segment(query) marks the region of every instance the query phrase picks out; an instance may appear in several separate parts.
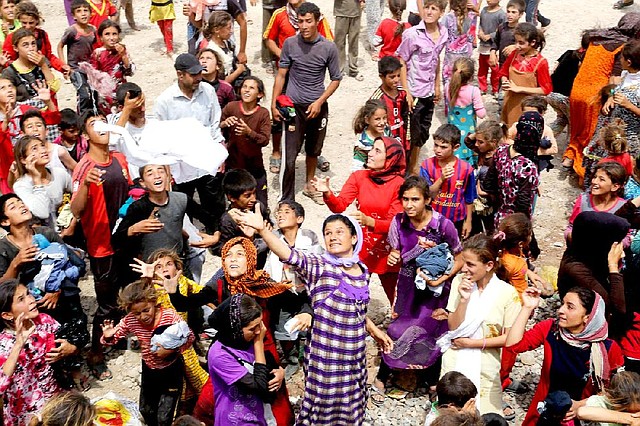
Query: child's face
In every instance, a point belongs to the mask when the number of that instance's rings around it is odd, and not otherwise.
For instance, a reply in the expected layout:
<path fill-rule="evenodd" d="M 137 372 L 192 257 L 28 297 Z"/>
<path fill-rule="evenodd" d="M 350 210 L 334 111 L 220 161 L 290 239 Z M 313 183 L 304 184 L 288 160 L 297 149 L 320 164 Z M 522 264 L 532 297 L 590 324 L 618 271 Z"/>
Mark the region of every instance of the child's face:
<path fill-rule="evenodd" d="M 609 194 L 613 192 L 617 192 L 620 188 L 620 184 L 613 184 L 613 183 L 607 173 L 603 170 L 597 170 L 596 174 L 592 179 L 591 195 L 605 195 Z"/>
<path fill-rule="evenodd" d="M 115 47 L 120 41 L 120 34 L 116 27 L 109 27 L 104 30 L 102 34 L 101 39 L 103 45 L 106 49 L 111 50 L 115 49 Z"/>
<path fill-rule="evenodd" d="M 168 176 L 167 175 L 166 167 L 162 165 L 149 165 L 145 166 L 143 174 L 141 177 L 142 178 L 141 185 L 151 193 L 164 193 L 167 189 Z"/>
<path fill-rule="evenodd" d="M 216 56 L 212 52 L 203 52 L 200 56 L 199 60 L 200 64 L 204 68 L 203 73 L 205 75 L 209 75 L 218 73 L 218 65 Z"/>
<path fill-rule="evenodd" d="M 508 25 L 512 26 L 518 22 L 519 21 L 522 14 L 516 7 L 508 7 L 506 13 Z"/>
<path fill-rule="evenodd" d="M 24 134 L 29 136 L 33 136 L 43 141 L 46 139 L 46 129 L 44 121 L 39 117 L 32 117 L 24 121 L 23 125 L 24 129 Z"/>
<path fill-rule="evenodd" d="M 423 12 L 423 19 L 426 24 L 433 24 L 438 22 L 441 16 L 443 11 L 435 4 L 424 5 Z"/>
<path fill-rule="evenodd" d="M 523 37 L 523 36 L 515 34 L 515 45 L 517 50 L 522 54 L 526 54 L 530 52 L 531 50 L 535 49 L 535 43 L 530 42 Z"/>
<path fill-rule="evenodd" d="M 450 159 L 454 154 L 454 147 L 451 143 L 438 139 L 434 139 L 434 153 L 436 157 L 439 161 L 445 161 Z"/>
<path fill-rule="evenodd" d="M 384 131 L 387 125 L 387 113 L 386 108 L 384 109 L 380 108 L 373 112 L 367 119 L 368 130 L 378 136 L 384 135 Z"/>
<path fill-rule="evenodd" d="M 246 342 L 250 342 L 254 340 L 258 336 L 260 335 L 262 324 L 262 317 L 258 317 L 242 329 L 243 333 L 243 337 Z"/>
<path fill-rule="evenodd" d="M 404 213 L 410 218 L 417 218 L 421 217 L 425 213 L 426 205 L 431 202 L 430 198 L 425 198 L 422 192 L 417 188 L 411 188 L 402 193 L 402 205 Z"/>
<path fill-rule="evenodd" d="M 150 327 L 154 325 L 157 309 L 156 304 L 150 300 L 145 302 L 140 302 L 132 304 L 130 308 L 129 313 L 133 315 L 142 325 L 146 327 Z"/>
<path fill-rule="evenodd" d="M 399 86 L 401 70 L 399 69 L 386 75 L 381 77 L 383 87 L 387 88 L 392 90 L 397 88 Z"/>
<path fill-rule="evenodd" d="M 623 55 L 621 55 L 620 59 L 620 63 L 623 70 L 628 71 L 632 70 L 631 69 L 631 61 L 628 59 Z"/>
<path fill-rule="evenodd" d="M 224 262 L 225 268 L 229 277 L 233 278 L 237 278 L 242 276 L 247 273 L 247 260 L 246 253 L 244 249 L 241 244 L 237 244 L 232 247 L 224 258 Z"/>
<path fill-rule="evenodd" d="M 170 279 L 175 277 L 178 272 L 174 259 L 170 257 L 163 257 L 158 260 L 155 269 L 155 273 L 161 276 L 166 279 Z"/>
<path fill-rule="evenodd" d="M 366 164 L 368 169 L 373 170 L 383 170 L 386 162 L 386 148 L 384 142 L 379 139 L 374 142 L 373 148 L 368 152 L 367 162 Z"/>
<path fill-rule="evenodd" d="M 24 59 L 28 61 L 28 53 L 37 51 L 37 43 L 35 37 L 31 36 L 27 36 L 20 39 L 17 44 L 16 49 L 19 57 Z"/>
<path fill-rule="evenodd" d="M 25 152 L 25 157 L 21 159 L 22 164 L 26 165 L 33 161 L 36 166 L 44 166 L 49 163 L 50 158 L 45 141 L 33 140 L 28 143 Z"/>
<path fill-rule="evenodd" d="M 216 29 L 215 33 L 219 38 L 223 40 L 227 40 L 231 37 L 233 29 L 232 30 L 233 22 L 229 20 L 228 24 L 225 25 Z"/>
<path fill-rule="evenodd" d="M 79 24 L 84 25 L 88 24 L 91 13 L 88 7 L 84 6 L 81 6 L 76 8 L 73 12 L 73 17 L 75 21 Z"/>
<path fill-rule="evenodd" d="M 80 132 L 78 128 L 76 127 L 72 127 L 61 131 L 61 135 L 63 140 L 73 143 L 76 143 Z"/>
<path fill-rule="evenodd" d="M 10 312 L 6 312 L 2 313 L 2 316 L 5 320 L 10 321 L 15 320 L 19 315 L 24 314 L 23 319 L 31 320 L 37 317 L 39 313 L 35 299 L 29 292 L 26 286 L 22 285 L 18 285 L 14 294 Z"/>
<path fill-rule="evenodd" d="M 26 222 L 30 221 L 32 218 L 32 213 L 26 206 L 21 199 L 17 198 L 12 198 L 5 203 L 4 210 L 4 214 L 7 219 L 3 220 L 2 225 L 6 227 L 13 225 L 19 225 Z"/>
<path fill-rule="evenodd" d="M 0 79 L 0 103 L 4 104 L 11 103 L 16 103 L 16 89 L 14 85 L 8 80 L 4 79 Z"/>
<path fill-rule="evenodd" d="M 36 17 L 29 15 L 22 14 L 18 18 L 21 24 L 22 28 L 28 29 L 28 30 L 32 31 L 38 26 L 39 22 L 39 21 Z"/>
<path fill-rule="evenodd" d="M 323 232 L 324 236 L 325 246 L 328 252 L 333 255 L 339 257 L 349 256 L 353 252 L 353 248 L 357 241 L 357 236 L 351 234 L 349 227 L 339 220 L 335 220 L 335 221 L 327 223 Z"/>
<path fill-rule="evenodd" d="M 476 149 L 479 153 L 484 154 L 495 149 L 496 147 L 496 143 L 492 143 L 487 140 L 485 136 L 479 133 L 476 133 L 475 144 Z"/>
<path fill-rule="evenodd" d="M 278 208 L 275 213 L 276 220 L 278 228 L 282 230 L 285 229 L 290 229 L 298 227 L 303 223 L 304 217 L 297 216 L 295 210 L 290 206 L 286 204 L 281 204 Z"/>
<path fill-rule="evenodd" d="M 230 198 L 231 204 L 236 208 L 243 210 L 253 210 L 257 201 L 256 200 L 256 189 L 252 189 L 246 191 L 237 198 Z"/>
<path fill-rule="evenodd" d="M 263 94 L 259 90 L 258 83 L 254 80 L 245 80 L 241 88 L 241 95 L 242 101 L 249 103 L 257 101 L 263 97 Z"/>
<path fill-rule="evenodd" d="M 13 22 L 15 18 L 15 4 L 10 2 L 4 1 L 2 4 L 0 11 L 3 19 L 9 22 Z"/>
<path fill-rule="evenodd" d="M 85 132 L 90 141 L 95 144 L 100 145 L 108 145 L 109 141 L 109 132 L 99 132 L 95 131 L 94 126 L 95 122 L 101 122 L 106 123 L 106 119 L 102 116 L 97 116 L 95 117 L 91 117 L 86 121 L 85 128 Z"/>

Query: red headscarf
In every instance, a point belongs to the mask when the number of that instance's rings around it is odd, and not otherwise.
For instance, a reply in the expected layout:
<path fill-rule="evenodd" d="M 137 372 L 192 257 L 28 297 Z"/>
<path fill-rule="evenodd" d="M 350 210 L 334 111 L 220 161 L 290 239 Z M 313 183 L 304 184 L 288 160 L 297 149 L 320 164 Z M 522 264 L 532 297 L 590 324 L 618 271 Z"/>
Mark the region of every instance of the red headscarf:
<path fill-rule="evenodd" d="M 405 152 L 401 143 L 396 139 L 391 137 L 383 136 L 375 139 L 374 143 L 379 140 L 382 140 L 385 146 L 386 158 L 384 168 L 380 170 L 370 170 L 369 177 L 377 184 L 381 184 L 390 180 L 397 176 L 404 177 L 406 167 Z"/>

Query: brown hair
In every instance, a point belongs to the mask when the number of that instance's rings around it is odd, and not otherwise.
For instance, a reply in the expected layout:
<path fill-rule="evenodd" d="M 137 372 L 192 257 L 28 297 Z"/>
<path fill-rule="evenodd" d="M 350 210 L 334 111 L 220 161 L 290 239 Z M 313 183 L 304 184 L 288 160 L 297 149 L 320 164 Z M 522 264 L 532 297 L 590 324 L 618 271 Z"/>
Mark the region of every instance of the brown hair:
<path fill-rule="evenodd" d="M 517 25 L 514 31 L 514 35 L 520 36 L 524 38 L 528 43 L 532 43 L 534 48 L 539 51 L 542 51 L 546 43 L 546 41 L 544 33 L 531 23 L 526 22 L 522 22 Z"/>
<path fill-rule="evenodd" d="M 608 388 L 604 392 L 607 404 L 612 410 L 619 411 L 629 411 L 632 407 L 636 407 L 640 406 L 640 376 L 637 372 L 623 371 L 614 375 Z"/>
<path fill-rule="evenodd" d="M 362 133 L 367 125 L 367 121 L 377 110 L 381 109 L 386 112 L 386 106 L 384 102 L 378 99 L 371 100 L 370 99 L 358 110 L 353 120 L 353 125 L 354 133 L 357 134 Z"/>
<path fill-rule="evenodd" d="M 457 29 L 458 33 L 463 34 L 463 26 L 464 22 L 468 15 L 467 8 L 467 0 L 450 0 L 450 5 L 449 3 L 450 10 L 454 12 L 457 22 Z"/>
<path fill-rule="evenodd" d="M 35 35 L 32 31 L 25 28 L 20 28 L 14 32 L 12 38 L 12 43 L 13 47 L 17 50 L 17 47 L 20 41 L 24 38 L 29 37 L 34 37 L 35 39 Z"/>
<path fill-rule="evenodd" d="M 523 109 L 526 107 L 531 108 L 535 108 L 539 114 L 544 115 L 547 109 L 548 103 L 545 97 L 540 95 L 529 95 L 524 98 L 521 102 L 521 108 Z"/>
<path fill-rule="evenodd" d="M 532 233 L 532 224 L 530 219 L 523 213 L 514 213 L 509 215 L 502 220 L 499 225 L 499 231 L 504 233 L 504 237 L 502 240 L 502 248 L 507 250 L 515 248 L 521 243 L 524 243 L 528 240 Z"/>
<path fill-rule="evenodd" d="M 625 44 L 622 51 L 622 55 L 626 60 L 630 61 L 630 65 L 632 69 L 639 70 L 640 68 L 640 40 L 631 40 Z"/>
<path fill-rule="evenodd" d="M 143 302 L 151 302 L 155 304 L 157 303 L 158 296 L 156 291 L 152 284 L 141 281 L 136 281 L 126 286 L 124 289 L 120 290 L 118 297 L 118 305 L 123 309 L 129 312 L 132 305 Z"/>
<path fill-rule="evenodd" d="M 623 153 L 627 151 L 626 123 L 620 118 L 616 118 L 601 129 L 600 136 L 603 146 L 609 153 L 616 154 Z"/>
<path fill-rule="evenodd" d="M 14 147 L 14 157 L 19 178 L 28 173 L 25 166 L 22 162 L 27 156 L 27 149 L 30 143 L 35 141 L 42 144 L 46 143 L 34 136 L 25 135 L 19 138 Z"/>
<path fill-rule="evenodd" d="M 205 29 L 203 31 L 203 35 L 208 41 L 213 34 L 215 29 L 220 28 L 226 26 L 229 22 L 233 21 L 233 17 L 229 13 L 225 11 L 214 11 L 210 16 Z"/>
<path fill-rule="evenodd" d="M 37 20 L 37 25 L 43 24 L 44 20 L 35 4 L 30 1 L 23 0 L 16 4 L 15 17 L 19 20 L 21 15 L 31 16 Z"/>
<path fill-rule="evenodd" d="M 184 265 L 182 260 L 175 250 L 161 248 L 156 250 L 152 252 L 147 261 L 147 263 L 152 263 L 162 258 L 167 257 L 173 260 L 175 265 L 178 270 L 183 270 Z"/>
<path fill-rule="evenodd" d="M 602 162 L 596 165 L 594 169 L 593 176 L 595 177 L 597 171 L 602 170 L 608 176 L 612 183 L 620 186 L 619 190 L 617 191 L 616 195 L 622 197 L 624 193 L 624 187 L 626 183 L 627 178 L 627 174 L 625 168 L 619 163 L 615 161 L 605 161 L 607 162 Z"/>
<path fill-rule="evenodd" d="M 96 415 L 95 408 L 87 397 L 76 391 L 71 391 L 59 394 L 47 401 L 43 408 L 40 416 L 41 420 L 36 423 L 39 426 L 92 426 Z"/>
<path fill-rule="evenodd" d="M 397 37 L 401 36 L 404 31 L 405 27 L 404 23 L 401 20 L 403 11 L 406 9 L 406 0 L 388 0 L 388 6 L 393 18 L 397 20 L 398 24 L 394 32 L 394 36 Z"/>
<path fill-rule="evenodd" d="M 439 8 L 441 12 L 444 12 L 447 6 L 447 1 L 445 0 L 424 0 L 423 4 L 425 7 L 430 5 L 434 5 Z"/>
<path fill-rule="evenodd" d="M 506 125 L 495 120 L 485 120 L 478 124 L 476 130 L 476 134 L 481 134 L 487 141 L 487 142 L 497 146 L 501 139 L 505 136 L 506 130 Z"/>
<path fill-rule="evenodd" d="M 217 79 L 223 79 L 225 75 L 224 60 L 220 53 L 210 48 L 203 48 L 197 52 L 196 56 L 199 60 L 203 53 L 207 52 L 211 53 L 215 56 L 216 60 L 217 70 Z"/>
<path fill-rule="evenodd" d="M 484 423 L 481 417 L 479 417 L 477 413 L 471 413 L 464 411 L 456 411 L 452 409 L 446 409 L 441 411 L 439 416 L 430 424 L 433 426 L 483 426 Z"/>
<path fill-rule="evenodd" d="M 460 57 L 454 63 L 452 73 L 449 85 L 449 102 L 451 106 L 455 105 L 461 88 L 472 80 L 475 70 L 474 63 L 470 58 L 464 57 Z"/>
<path fill-rule="evenodd" d="M 476 234 L 465 241 L 463 245 L 463 251 L 469 251 L 476 255 L 481 262 L 485 264 L 492 262 L 494 263 L 493 270 L 498 277 L 505 281 L 508 277 L 506 270 L 499 260 L 500 249 L 501 245 L 500 239 L 484 234 Z"/>

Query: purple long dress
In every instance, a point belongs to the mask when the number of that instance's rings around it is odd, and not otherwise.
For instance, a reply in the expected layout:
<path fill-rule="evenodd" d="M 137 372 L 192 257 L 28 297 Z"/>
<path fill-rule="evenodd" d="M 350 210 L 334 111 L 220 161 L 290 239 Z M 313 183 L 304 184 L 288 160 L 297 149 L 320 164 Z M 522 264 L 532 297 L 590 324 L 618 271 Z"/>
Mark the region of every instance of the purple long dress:
<path fill-rule="evenodd" d="M 425 368 L 430 366 L 440 357 L 440 352 L 435 343 L 442 334 L 448 331 L 447 320 L 438 321 L 430 317 L 435 309 L 446 307 L 449 296 L 450 282 L 446 283 L 441 295 L 437 297 L 429 290 L 417 290 L 414 282 L 417 268 L 415 259 L 426 250 L 417 244 L 420 236 L 437 244 L 446 242 L 454 255 L 461 252 L 462 248 L 457 232 L 452 222 L 433 210 L 433 217 L 424 230 L 416 230 L 404 213 L 397 214 L 391 224 L 387 238 L 391 246 L 401 252 L 402 266 L 399 273 L 395 311 L 399 316 L 389 324 L 387 333 L 394 341 L 394 349 L 388 354 L 383 354 L 384 361 L 389 367 L 397 369 L 406 369 L 411 365 L 418 365 Z"/>

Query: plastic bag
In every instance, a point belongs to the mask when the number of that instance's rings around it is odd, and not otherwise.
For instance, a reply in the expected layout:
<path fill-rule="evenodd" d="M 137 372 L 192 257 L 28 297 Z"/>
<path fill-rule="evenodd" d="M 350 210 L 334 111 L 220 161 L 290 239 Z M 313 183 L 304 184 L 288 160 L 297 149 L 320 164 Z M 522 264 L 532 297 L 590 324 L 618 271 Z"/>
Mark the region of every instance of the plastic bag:
<path fill-rule="evenodd" d="M 142 417 L 136 403 L 120 396 L 112 392 L 110 392 L 102 397 L 96 398 L 91 401 L 94 405 L 96 409 L 96 416 L 94 421 L 94 425 L 99 426 L 143 426 Z"/>

